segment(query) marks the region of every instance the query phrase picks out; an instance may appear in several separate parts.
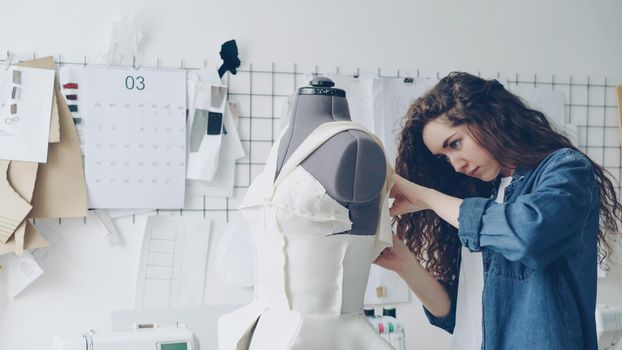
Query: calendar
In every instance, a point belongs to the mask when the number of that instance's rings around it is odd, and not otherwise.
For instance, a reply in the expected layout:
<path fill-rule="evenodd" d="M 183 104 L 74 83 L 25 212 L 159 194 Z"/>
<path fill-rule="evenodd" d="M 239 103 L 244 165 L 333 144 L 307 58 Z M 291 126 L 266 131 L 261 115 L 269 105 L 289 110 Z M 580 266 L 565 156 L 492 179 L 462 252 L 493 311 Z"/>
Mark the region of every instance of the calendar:
<path fill-rule="evenodd" d="M 185 190 L 186 140 L 186 74 L 184 70 L 172 70 L 94 66 L 85 68 L 86 94 L 86 114 L 85 171 L 88 194 L 88 204 L 90 208 L 110 208 L 121 209 L 159 208 L 166 209 L 183 208 Z"/>

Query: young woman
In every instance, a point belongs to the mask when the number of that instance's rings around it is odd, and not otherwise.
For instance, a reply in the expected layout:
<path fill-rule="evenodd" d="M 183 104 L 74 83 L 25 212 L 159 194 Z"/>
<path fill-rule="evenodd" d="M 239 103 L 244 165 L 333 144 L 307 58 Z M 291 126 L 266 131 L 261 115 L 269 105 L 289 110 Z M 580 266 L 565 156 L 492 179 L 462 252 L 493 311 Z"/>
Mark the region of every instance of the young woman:
<path fill-rule="evenodd" d="M 553 128 L 542 113 L 532 109 L 495 80 L 488 81 L 466 73 L 450 73 L 411 106 L 401 135 L 395 182 L 390 195 L 396 199 L 390 213 L 397 218 L 397 237 L 392 248 L 385 250 L 375 263 L 399 273 L 422 302 L 430 322 L 454 334 L 453 349 L 517 349 L 542 350 L 597 349 L 595 318 L 597 267 L 612 251 L 609 241 L 617 234 L 622 211 L 613 187 L 604 170 Z"/>

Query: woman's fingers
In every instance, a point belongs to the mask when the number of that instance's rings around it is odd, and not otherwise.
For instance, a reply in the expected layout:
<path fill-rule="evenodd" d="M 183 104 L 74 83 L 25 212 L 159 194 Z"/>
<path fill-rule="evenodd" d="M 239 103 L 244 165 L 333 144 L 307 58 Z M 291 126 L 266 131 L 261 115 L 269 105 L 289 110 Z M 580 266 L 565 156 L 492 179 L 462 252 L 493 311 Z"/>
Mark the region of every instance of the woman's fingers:
<path fill-rule="evenodd" d="M 390 270 L 395 270 L 396 258 L 392 251 L 392 248 L 385 248 L 381 254 L 375 259 L 373 263 Z"/>
<path fill-rule="evenodd" d="M 384 268 L 394 271 L 399 271 L 405 262 L 406 256 L 404 255 L 408 254 L 407 249 L 397 235 L 392 235 L 393 247 L 385 248 L 383 251 L 375 260 L 374 263 Z"/>
<path fill-rule="evenodd" d="M 390 208 L 389 211 L 390 216 L 402 215 L 406 213 L 406 211 L 404 208 L 403 201 L 400 201 L 396 200 Z"/>

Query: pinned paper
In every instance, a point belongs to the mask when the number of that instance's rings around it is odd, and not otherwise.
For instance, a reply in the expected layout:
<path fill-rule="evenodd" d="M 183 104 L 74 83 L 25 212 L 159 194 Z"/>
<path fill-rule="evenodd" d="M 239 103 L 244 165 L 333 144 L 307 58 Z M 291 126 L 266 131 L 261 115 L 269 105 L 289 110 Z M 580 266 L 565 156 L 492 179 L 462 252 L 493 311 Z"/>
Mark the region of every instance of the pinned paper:
<path fill-rule="evenodd" d="M 617 86 L 616 91 L 617 89 L 617 96 L 618 110 L 619 116 L 618 120 L 619 122 L 620 138 L 620 142 L 622 145 L 622 86 Z"/>
<path fill-rule="evenodd" d="M 188 125 L 190 129 L 189 150 L 187 168 L 187 179 L 206 181 L 211 181 L 218 170 L 221 147 L 223 139 L 223 115 L 225 107 L 226 86 L 213 84 L 209 82 L 200 81 L 195 84 L 195 97 L 188 121 Z"/>
<path fill-rule="evenodd" d="M 402 127 L 402 121 L 409 107 L 416 98 L 424 94 L 427 90 L 433 86 L 435 82 L 431 79 L 427 78 L 414 78 L 406 80 L 403 78 L 384 78 L 373 80 L 373 88 L 374 124 L 374 132 L 383 142 L 389 164 L 394 165 L 397 157 L 398 140 Z"/>
<path fill-rule="evenodd" d="M 221 150 L 219 156 L 219 163 L 218 168 L 211 181 L 205 181 L 188 179 L 186 183 L 187 199 L 187 204 L 191 196 L 233 197 L 236 160 L 245 156 L 245 152 L 240 139 L 237 127 L 233 119 L 232 114 L 228 108 L 226 108 L 224 118 L 224 129 L 229 131 L 221 137 L 223 137 Z"/>
<path fill-rule="evenodd" d="M 401 277 L 397 273 L 385 269 L 377 265 L 373 264 L 370 269 L 368 281 L 364 299 L 364 305 L 394 304 L 409 302 L 410 289 Z"/>
<path fill-rule="evenodd" d="M 199 306 L 203 304 L 204 286 L 210 235 L 210 221 L 199 217 L 190 217 L 150 216 L 147 221 L 143 240 L 137 281 L 135 305 L 140 308 L 182 306 Z"/>
<path fill-rule="evenodd" d="M 0 159 L 38 162 L 43 163 L 47 162 L 48 144 L 50 136 L 50 123 L 54 82 L 54 70 L 23 67 L 11 67 L 9 71 L 0 70 L 0 75 L 13 74 L 18 68 L 21 75 L 21 90 L 19 102 L 12 101 L 9 111 L 0 108 Z"/>
<path fill-rule="evenodd" d="M 578 133 L 578 129 L 577 125 L 568 122 L 565 111 L 565 96 L 562 92 L 545 88 L 540 88 L 522 84 L 522 85 L 511 86 L 509 90 L 524 99 L 530 107 L 538 110 L 544 113 L 555 129 L 563 133 L 575 145 L 579 145 Z"/>
<path fill-rule="evenodd" d="M 103 236 L 107 239 L 109 246 L 118 246 L 121 242 L 121 236 L 117 228 L 108 212 L 104 210 L 98 209 L 93 211 L 94 215 L 99 219 L 102 226 L 105 232 Z"/>
<path fill-rule="evenodd" d="M 182 208 L 184 203 L 186 162 L 186 98 L 185 93 L 186 71 L 174 69 L 139 69 L 98 66 L 88 66 L 85 73 L 87 101 L 85 114 L 88 116 L 86 145 L 85 166 L 89 207 L 108 209 L 136 209 L 151 208 L 174 209 Z"/>
<path fill-rule="evenodd" d="M 375 132 L 373 97 L 373 84 L 375 79 L 381 79 L 368 72 L 356 76 L 339 74 L 328 74 L 327 76 L 335 83 L 335 87 L 346 91 L 346 96 L 350 113 L 351 120 L 364 126 L 370 131 Z"/>
<path fill-rule="evenodd" d="M 8 277 L 7 290 L 9 298 L 14 298 L 24 290 L 43 274 L 43 271 L 34 258 L 30 253 L 26 252 L 21 256 L 10 255 L 6 257 Z"/>
<path fill-rule="evenodd" d="M 238 212 L 229 221 L 225 234 L 221 239 L 218 244 L 216 252 L 216 258 L 217 270 L 224 281 L 239 287 L 252 287 L 254 283 L 254 257 L 255 253 L 253 247 L 255 239 L 249 228 Z"/>
<path fill-rule="evenodd" d="M 56 143 L 60 141 L 60 130 L 59 117 L 55 93 L 52 97 L 52 109 L 50 121 L 49 134 L 49 143 Z M 55 68 L 54 62 L 52 57 L 48 57 L 44 58 L 35 60 L 22 62 L 16 65 L 19 67 L 23 67 L 38 68 L 54 70 Z M 18 77 L 14 77 L 14 81 L 19 81 L 19 84 L 21 84 L 21 72 Z"/>

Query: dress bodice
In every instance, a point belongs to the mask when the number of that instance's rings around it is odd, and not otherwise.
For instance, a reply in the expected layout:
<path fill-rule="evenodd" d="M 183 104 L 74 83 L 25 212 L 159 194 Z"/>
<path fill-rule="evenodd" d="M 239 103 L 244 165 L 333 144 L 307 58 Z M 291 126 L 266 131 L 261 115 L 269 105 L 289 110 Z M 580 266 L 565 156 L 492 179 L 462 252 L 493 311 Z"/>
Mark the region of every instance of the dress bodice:
<path fill-rule="evenodd" d="M 233 333 L 221 327 L 233 327 L 237 318 L 237 325 L 243 328 L 241 319 L 247 318 L 247 330 L 238 328 L 237 332 L 249 332 L 256 321 L 254 332 L 246 341 L 251 349 L 314 349 L 321 344 L 309 345 L 318 340 L 316 335 L 304 335 L 320 323 L 312 321 L 318 317 L 323 319 L 321 328 L 334 323 L 332 332 L 339 330 L 363 334 L 373 339 L 370 344 L 386 344 L 367 322 L 362 314 L 364 295 L 371 264 L 381 251 L 391 245 L 391 231 L 387 197 L 391 184 L 393 172 L 387 165 L 387 174 L 378 211 L 382 211 L 378 225 L 370 228 L 371 235 L 355 235 L 343 233 L 351 228 L 349 210 L 328 195 L 323 185 L 300 165 L 305 158 L 332 136 L 342 131 L 356 129 L 369 132 L 354 122 L 339 121 L 322 124 L 310 134 L 285 163 L 275 179 L 277 151 L 282 133 L 273 146 L 264 169 L 251 184 L 239 208 L 242 215 L 255 237 L 255 289 L 252 303 L 243 311 L 239 310 L 221 319 L 219 343 L 232 338 L 231 334 L 222 339 L 223 333 Z M 356 347 L 342 345 L 339 349 L 367 349 L 367 345 Z M 220 349 L 242 349 L 239 339 L 236 347 L 229 345 Z M 328 344 L 336 344 L 330 335 L 326 335 Z M 288 326 L 283 325 L 285 319 Z"/>

